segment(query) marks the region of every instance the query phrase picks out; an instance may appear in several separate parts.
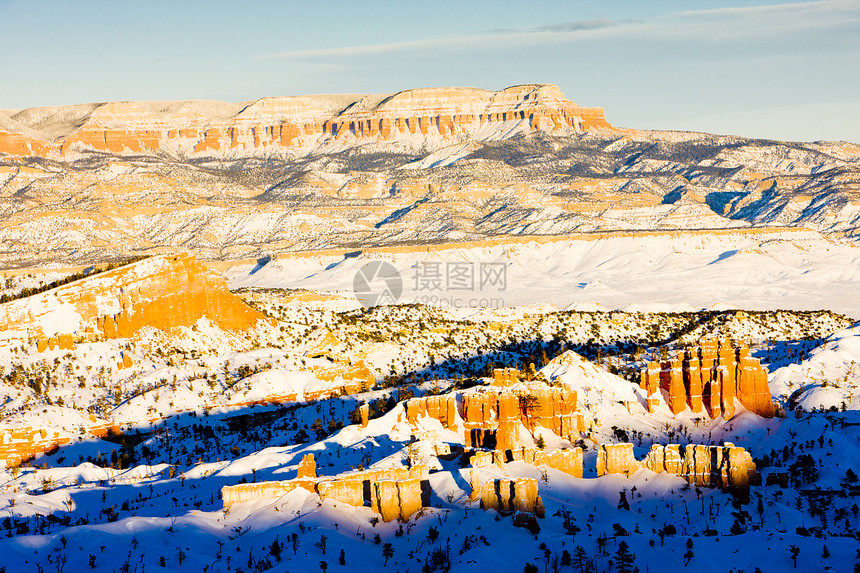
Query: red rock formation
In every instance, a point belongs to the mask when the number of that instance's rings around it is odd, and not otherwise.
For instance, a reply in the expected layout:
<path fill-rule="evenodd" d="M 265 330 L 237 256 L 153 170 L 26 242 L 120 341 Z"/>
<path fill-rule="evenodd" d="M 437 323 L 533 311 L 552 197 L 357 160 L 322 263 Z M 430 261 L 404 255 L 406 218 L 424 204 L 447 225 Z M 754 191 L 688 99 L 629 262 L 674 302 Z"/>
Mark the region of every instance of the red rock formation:
<path fill-rule="evenodd" d="M 406 519 L 424 506 L 423 485 L 429 475 L 429 468 L 423 464 L 409 468 L 389 468 L 348 473 L 332 478 L 316 478 L 315 473 L 315 462 L 312 454 L 307 454 L 299 464 L 299 477 L 293 480 L 242 484 L 222 487 L 222 499 L 225 508 L 237 503 L 269 499 L 274 500 L 299 487 L 320 495 L 321 500 L 332 499 L 360 507 L 367 503 L 387 521 L 394 519 Z M 365 492 L 370 492 L 370 497 L 365 497 Z"/>
<path fill-rule="evenodd" d="M 402 480 L 381 480 L 373 483 L 374 499 L 373 509 L 381 515 L 383 520 L 387 522 L 397 519 L 406 520 L 422 508 L 421 489 L 421 479 L 404 479 Z"/>
<path fill-rule="evenodd" d="M 721 446 L 689 445 L 684 446 L 675 444 L 663 445 L 653 445 L 645 459 L 641 463 L 634 458 L 632 444 L 613 444 L 598 446 L 597 475 L 601 476 L 610 473 L 619 473 L 630 474 L 641 468 L 646 468 L 657 473 L 665 472 L 683 477 L 692 485 L 707 487 L 715 487 L 740 492 L 748 491 L 750 482 L 757 474 L 757 470 L 750 454 L 744 449 L 727 442 Z"/>
<path fill-rule="evenodd" d="M 493 465 L 501 466 L 505 463 L 520 461 L 533 465 L 550 467 L 576 477 L 583 477 L 582 449 L 576 448 L 560 448 L 548 453 L 535 448 L 520 448 L 506 451 L 474 451 L 468 453 L 470 465 L 476 469 Z"/>
<path fill-rule="evenodd" d="M 302 488 L 314 493 L 316 484 L 312 481 L 306 480 L 289 480 L 285 481 L 276 481 L 252 483 L 246 483 L 221 487 L 223 507 L 228 508 L 237 503 L 264 500 L 275 500 L 297 488 Z"/>
<path fill-rule="evenodd" d="M 45 157 L 51 152 L 51 146 L 49 142 L 36 139 L 20 134 L 0 130 L 0 153 L 18 156 L 34 156 Z"/>
<path fill-rule="evenodd" d="M 180 326 L 190 326 L 204 316 L 222 328 L 230 330 L 244 330 L 266 318 L 229 292 L 223 279 L 209 271 L 189 254 L 154 257 L 73 282 L 39 294 L 0 305 L 0 329 L 20 331 L 31 339 L 46 340 L 40 347 L 47 347 L 53 343 L 69 346 L 71 339 L 95 339 L 129 337 L 145 326 L 166 330 Z"/>
<path fill-rule="evenodd" d="M 221 153 L 247 155 L 280 150 L 304 150 L 334 142 L 390 141 L 416 134 L 439 137 L 446 145 L 471 137 L 481 130 L 493 132 L 500 130 L 540 131 L 612 129 L 600 108 L 583 108 L 566 99 L 555 85 L 520 85 L 495 92 L 466 88 L 438 88 L 407 90 L 380 99 L 374 96 L 353 100 L 338 96 L 267 98 L 249 104 L 209 104 L 203 106 L 193 102 L 150 103 L 142 102 L 113 102 L 77 110 L 81 115 L 55 142 L 47 135 L 42 139 L 15 132 L 8 126 L 0 134 L 0 153 L 62 157 L 84 150 L 123 154 L 166 152 L 187 155 Z M 26 110 L 14 116 L 24 132 L 35 133 L 45 112 L 36 113 Z M 211 118 L 204 115 L 207 108 L 219 109 Z"/>
<path fill-rule="evenodd" d="M 462 393 L 462 412 L 460 416 L 465 432 L 465 442 L 468 447 L 493 447 L 500 450 L 521 448 L 527 440 L 523 429 L 533 432 L 537 426 L 544 427 L 565 438 L 570 438 L 579 432 L 581 422 L 576 413 L 577 403 L 576 393 L 565 388 L 551 387 L 542 383 L 530 383 L 524 390 L 494 386 L 484 391 Z M 406 420 L 413 425 L 422 417 L 427 416 L 439 420 L 446 429 L 458 430 L 457 394 L 410 399 L 405 405 Z"/>
<path fill-rule="evenodd" d="M 613 444 L 602 445 L 598 447 L 598 453 L 596 469 L 596 475 L 599 477 L 608 474 L 612 474 L 619 473 L 627 475 L 635 472 L 640 469 L 640 465 L 636 460 L 633 451 L 633 444 L 627 443 Z"/>
<path fill-rule="evenodd" d="M 316 464 L 314 454 L 306 454 L 299 464 L 297 471 L 297 479 L 314 479 L 317 477 L 316 472 Z"/>
<path fill-rule="evenodd" d="M 321 501 L 328 499 L 339 501 L 355 507 L 360 507 L 364 505 L 364 486 L 362 480 L 354 479 L 344 479 L 342 480 L 323 481 L 317 484 L 317 488 Z"/>
<path fill-rule="evenodd" d="M 406 402 L 404 406 L 406 411 L 406 418 L 409 423 L 416 424 L 419 418 L 428 416 L 441 422 L 446 429 L 456 429 L 458 416 L 456 395 L 444 395 L 442 396 L 430 396 L 422 398 L 411 399 Z"/>
<path fill-rule="evenodd" d="M 41 429 L 23 428 L 0 430 L 0 460 L 4 460 L 7 467 L 13 467 L 32 459 L 38 454 L 51 452 L 70 441 L 68 437 L 59 435 L 56 431 Z"/>
<path fill-rule="evenodd" d="M 502 478 L 483 482 L 481 489 L 481 507 L 486 510 L 493 509 L 504 515 L 517 511 L 530 513 L 542 518 L 544 514 L 544 508 L 538 492 L 538 486 L 537 479 L 531 478 L 522 478 L 506 479 Z"/>
<path fill-rule="evenodd" d="M 515 368 L 498 368 L 493 370 L 493 385 L 503 387 L 514 385 L 519 382 L 519 370 Z"/>
<path fill-rule="evenodd" d="M 549 453 L 539 452 L 535 455 L 534 465 L 544 465 L 568 474 L 572 476 L 581 478 L 583 475 L 583 467 L 582 450 L 578 448 L 570 449 L 558 449 Z"/>
<path fill-rule="evenodd" d="M 757 359 L 750 357 L 748 348 L 742 344 L 734 349 L 727 340 L 710 340 L 703 343 L 701 347 L 685 351 L 683 357 L 663 362 L 650 362 L 641 373 L 639 386 L 647 392 L 649 412 L 653 410 L 658 402 L 658 387 L 666 393 L 668 406 L 674 415 L 689 407 L 694 412 L 700 412 L 705 408 L 712 419 L 722 415 L 724 419 L 730 419 L 734 414 L 734 401 L 735 397 L 749 410 L 764 417 L 771 417 L 775 414 L 772 399 L 767 382 L 767 372 Z"/>

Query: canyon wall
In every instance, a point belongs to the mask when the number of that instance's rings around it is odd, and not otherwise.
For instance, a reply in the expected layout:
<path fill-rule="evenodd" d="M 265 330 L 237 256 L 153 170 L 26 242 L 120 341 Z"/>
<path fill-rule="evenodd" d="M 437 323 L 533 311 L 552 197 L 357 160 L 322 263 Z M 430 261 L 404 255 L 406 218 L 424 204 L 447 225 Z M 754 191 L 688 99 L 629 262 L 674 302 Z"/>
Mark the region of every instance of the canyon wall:
<path fill-rule="evenodd" d="M 437 142 L 440 146 L 468 139 L 498 138 L 504 132 L 611 129 L 601 108 L 580 107 L 567 99 L 555 85 L 518 85 L 496 92 L 470 88 L 432 88 L 408 90 L 389 95 L 365 96 L 336 95 L 265 98 L 242 104 L 215 102 L 115 102 L 53 108 L 32 108 L 15 113 L 0 131 L 0 154 L 65 158 L 88 150 L 116 154 L 167 153 L 182 157 L 209 155 L 236 157 L 285 153 L 305 153 L 318 146 L 334 147 L 364 142 Z"/>
<path fill-rule="evenodd" d="M 697 348 L 689 349 L 669 360 L 649 362 L 641 372 L 640 387 L 646 391 L 649 411 L 653 411 L 659 402 L 659 394 L 661 390 L 665 392 L 667 404 L 674 415 L 688 408 L 695 413 L 705 412 L 712 420 L 722 415 L 726 421 L 735 415 L 734 401 L 736 397 L 746 409 L 764 417 L 772 417 L 775 412 L 767 381 L 767 371 L 756 358 L 751 357 L 747 346 L 742 343 L 737 347 L 733 347 L 728 340 L 709 340 Z"/>

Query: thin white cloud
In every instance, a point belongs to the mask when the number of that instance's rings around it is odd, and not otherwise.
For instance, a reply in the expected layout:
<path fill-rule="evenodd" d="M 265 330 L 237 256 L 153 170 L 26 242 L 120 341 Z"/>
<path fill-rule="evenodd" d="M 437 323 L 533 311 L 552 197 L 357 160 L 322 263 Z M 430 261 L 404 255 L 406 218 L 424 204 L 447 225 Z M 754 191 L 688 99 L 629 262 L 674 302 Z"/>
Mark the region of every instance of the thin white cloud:
<path fill-rule="evenodd" d="M 320 49 L 297 50 L 258 56 L 258 59 L 287 59 L 341 57 L 440 48 L 452 48 L 468 46 L 491 45 L 498 42 L 525 44 L 538 44 L 550 41 L 552 36 L 566 36 L 605 29 L 615 26 L 613 21 L 602 19 L 603 20 L 574 21 L 526 29 L 503 29 L 460 36 L 429 38 L 411 41 Z"/>
<path fill-rule="evenodd" d="M 724 16 L 763 14 L 773 15 L 780 13 L 790 13 L 794 14 L 816 12 L 822 13 L 849 12 L 857 12 L 860 8 L 860 4 L 855 0 L 819 0 L 808 2 L 793 2 L 737 7 L 729 6 L 717 8 L 681 11 L 677 14 L 684 16 Z"/>
<path fill-rule="evenodd" d="M 619 38 L 704 42 L 743 38 L 759 38 L 769 34 L 776 35 L 809 30 L 840 27 L 860 22 L 860 0 L 820 0 L 809 2 L 770 4 L 756 6 L 726 7 L 670 13 L 644 21 L 613 21 L 604 19 L 566 22 L 529 28 L 498 29 L 451 37 L 433 37 L 409 41 L 330 48 L 295 50 L 257 56 L 259 60 L 282 59 L 321 59 L 350 57 L 411 51 L 524 46 L 559 44 L 592 39 Z"/>

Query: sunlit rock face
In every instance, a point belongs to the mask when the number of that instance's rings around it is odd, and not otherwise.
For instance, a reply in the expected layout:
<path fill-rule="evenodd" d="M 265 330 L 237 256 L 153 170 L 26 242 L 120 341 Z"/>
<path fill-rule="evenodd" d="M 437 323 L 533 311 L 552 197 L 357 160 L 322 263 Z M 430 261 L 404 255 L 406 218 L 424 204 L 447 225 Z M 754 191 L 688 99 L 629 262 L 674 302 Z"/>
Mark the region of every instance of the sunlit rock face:
<path fill-rule="evenodd" d="M 0 134 L 0 153 L 68 159 L 80 152 L 95 151 L 114 154 L 169 153 L 182 157 L 201 156 L 234 157 L 306 152 L 317 147 L 372 142 L 406 142 L 439 146 L 467 139 L 496 139 L 515 133 L 540 131 L 612 129 L 601 108 L 582 107 L 570 102 L 555 85 L 530 84 L 515 86 L 496 92 L 471 88 L 430 88 L 407 90 L 393 94 L 362 96 L 338 95 L 271 97 L 239 104 L 201 101 L 169 102 L 116 102 L 24 110 L 9 118 Z"/>
<path fill-rule="evenodd" d="M 664 472 L 682 477 L 692 485 L 708 487 L 718 487 L 723 489 L 741 492 L 748 492 L 750 484 L 758 478 L 757 468 L 750 454 L 743 448 L 727 442 L 721 446 L 668 444 L 664 445 L 655 444 L 641 462 L 635 458 L 632 443 L 608 444 L 598 446 L 596 472 L 599 477 L 608 474 L 631 474 L 643 468 L 659 473 Z"/>
<path fill-rule="evenodd" d="M 688 408 L 696 413 L 705 412 L 712 418 L 722 417 L 727 420 L 735 415 L 734 398 L 749 410 L 764 417 L 772 417 L 774 413 L 773 403 L 767 380 L 767 371 L 756 358 L 750 356 L 748 347 L 743 343 L 734 348 L 728 340 L 709 340 L 697 348 L 687 350 L 673 359 L 662 361 L 651 361 L 641 372 L 640 387 L 647 391 L 649 411 L 659 403 L 658 392 L 663 389 L 667 397 L 667 404 L 674 415 Z"/>
<path fill-rule="evenodd" d="M 166 331 L 179 326 L 191 326 L 204 317 L 225 330 L 242 330 L 252 327 L 265 317 L 230 293 L 223 279 L 209 271 L 191 255 L 183 254 L 153 257 L 93 276 L 29 297 L 0 305 L 0 329 L 8 334 L 18 333 L 35 340 L 46 340 L 45 346 L 56 344 L 61 348 L 69 347 L 73 340 L 92 340 L 130 337 L 146 326 Z"/>

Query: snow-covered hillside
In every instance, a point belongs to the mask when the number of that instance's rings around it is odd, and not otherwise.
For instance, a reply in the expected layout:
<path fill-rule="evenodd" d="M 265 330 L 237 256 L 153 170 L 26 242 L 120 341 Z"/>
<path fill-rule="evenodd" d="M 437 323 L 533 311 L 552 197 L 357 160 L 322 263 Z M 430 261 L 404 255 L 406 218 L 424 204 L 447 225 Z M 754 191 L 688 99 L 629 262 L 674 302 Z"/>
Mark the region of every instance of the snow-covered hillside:
<path fill-rule="evenodd" d="M 845 295 L 860 282 L 860 249 L 852 243 L 835 241 L 813 231 L 770 232 L 680 233 L 635 234 L 548 241 L 498 241 L 494 243 L 396 251 L 370 249 L 360 252 L 288 256 L 258 263 L 233 266 L 224 272 L 232 288 L 249 287 L 299 288 L 354 296 L 354 280 L 361 267 L 375 260 L 393 264 L 403 290 L 398 302 L 430 304 L 467 313 L 486 308 L 494 309 L 544 304 L 560 309 L 651 311 L 685 311 L 734 308 L 769 310 L 784 309 L 807 310 L 827 309 L 860 318 L 860 299 Z M 462 268 L 471 280 L 462 284 L 451 282 L 447 273 Z M 504 273 L 501 281 L 490 281 L 489 272 Z"/>
<path fill-rule="evenodd" d="M 819 409 L 860 410 L 860 324 L 854 324 L 849 328 L 836 332 L 811 352 L 810 356 L 803 361 L 785 366 L 773 372 L 770 385 L 773 394 L 785 396 L 805 410 Z"/>

